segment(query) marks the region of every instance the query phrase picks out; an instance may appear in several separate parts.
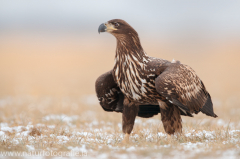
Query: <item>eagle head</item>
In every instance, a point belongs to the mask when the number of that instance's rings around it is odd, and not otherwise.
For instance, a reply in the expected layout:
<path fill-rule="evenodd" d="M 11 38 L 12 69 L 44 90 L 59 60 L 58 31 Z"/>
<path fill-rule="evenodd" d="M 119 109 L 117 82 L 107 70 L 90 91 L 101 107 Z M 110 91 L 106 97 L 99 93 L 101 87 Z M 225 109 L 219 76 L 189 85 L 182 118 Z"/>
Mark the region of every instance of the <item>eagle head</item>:
<path fill-rule="evenodd" d="M 99 26 L 98 30 L 99 34 L 101 32 L 107 32 L 113 34 L 115 36 L 122 34 L 122 35 L 124 34 L 125 35 L 133 33 L 133 34 L 137 34 L 137 33 L 128 23 L 123 20 L 119 19 L 115 19 L 111 20 L 105 23 L 103 23 Z"/>

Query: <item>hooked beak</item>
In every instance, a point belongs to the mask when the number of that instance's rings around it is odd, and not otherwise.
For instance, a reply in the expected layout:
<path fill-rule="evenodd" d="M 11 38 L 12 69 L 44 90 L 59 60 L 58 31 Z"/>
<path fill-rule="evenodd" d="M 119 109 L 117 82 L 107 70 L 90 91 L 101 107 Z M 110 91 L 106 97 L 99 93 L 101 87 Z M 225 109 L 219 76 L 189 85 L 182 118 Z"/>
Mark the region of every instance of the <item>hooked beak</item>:
<path fill-rule="evenodd" d="M 99 26 L 98 31 L 99 35 L 100 33 L 101 32 L 105 32 L 107 29 L 106 25 L 103 23 Z"/>

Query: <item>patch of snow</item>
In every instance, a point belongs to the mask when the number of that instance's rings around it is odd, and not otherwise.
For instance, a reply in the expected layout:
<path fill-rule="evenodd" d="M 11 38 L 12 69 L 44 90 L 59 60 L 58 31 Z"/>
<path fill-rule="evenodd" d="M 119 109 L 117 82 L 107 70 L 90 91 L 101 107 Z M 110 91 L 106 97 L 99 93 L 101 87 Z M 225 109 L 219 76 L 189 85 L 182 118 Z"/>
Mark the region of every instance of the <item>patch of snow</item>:
<path fill-rule="evenodd" d="M 68 146 L 67 148 L 72 151 L 79 152 L 87 152 L 86 146 L 83 144 L 82 147 L 76 147 Z"/>
<path fill-rule="evenodd" d="M 193 134 L 189 133 L 186 133 L 185 136 L 187 137 L 189 137 Z"/>
<path fill-rule="evenodd" d="M 77 132 L 76 135 L 81 136 L 87 137 L 88 135 L 89 137 L 93 136 L 93 134 L 89 132 Z"/>
<path fill-rule="evenodd" d="M 208 139 L 215 139 L 215 131 L 207 131 L 203 130 L 201 134 L 204 134 L 201 136 L 203 136 Z M 200 135 L 199 137 L 201 137 Z"/>
<path fill-rule="evenodd" d="M 6 134 L 2 131 L 0 131 L 0 136 L 2 136 Z"/>
<path fill-rule="evenodd" d="M 154 139 L 153 140 L 153 135 L 150 133 L 146 138 L 146 139 L 148 142 L 152 142 Z"/>
<path fill-rule="evenodd" d="M 26 145 L 26 146 L 29 152 L 30 151 L 34 151 L 35 149 L 33 145 Z"/>
<path fill-rule="evenodd" d="M 29 124 L 29 125 L 26 126 L 26 129 L 29 130 L 33 128 L 34 126 Z"/>
<path fill-rule="evenodd" d="M 228 150 L 221 152 L 220 153 L 221 156 L 219 158 L 223 159 L 228 158 L 229 159 L 233 159 L 238 158 L 237 155 L 238 157 L 240 152 L 238 149 L 238 151 L 235 149 L 231 149 L 229 150 Z"/>
<path fill-rule="evenodd" d="M 21 136 L 28 136 L 30 132 L 31 131 L 23 131 L 22 133 L 21 131 Z"/>
<path fill-rule="evenodd" d="M 53 138 L 56 136 L 54 134 L 50 134 L 50 137 Z"/>
<path fill-rule="evenodd" d="M 78 116 L 76 115 L 72 116 L 68 116 L 63 114 L 59 115 L 52 114 L 44 117 L 43 116 L 43 120 L 47 121 L 54 120 L 58 120 L 69 123 L 78 119 Z"/>
<path fill-rule="evenodd" d="M 204 144 L 199 142 L 195 143 L 187 142 L 189 143 L 182 143 L 181 145 L 183 146 L 184 150 L 190 150 L 197 149 L 199 145 L 203 146 Z"/>
<path fill-rule="evenodd" d="M 18 145 L 19 143 L 19 141 L 17 139 L 13 138 L 12 141 L 13 144 Z"/>
<path fill-rule="evenodd" d="M 107 142 L 107 144 L 110 144 L 114 142 L 114 140 L 112 139 L 108 139 Z"/>
<path fill-rule="evenodd" d="M 66 136 L 57 136 L 56 138 L 60 140 L 67 140 L 68 142 L 69 138 Z"/>
<path fill-rule="evenodd" d="M 96 120 L 94 120 L 90 123 L 86 123 L 84 124 L 90 127 L 97 126 L 99 125 L 99 122 Z"/>
<path fill-rule="evenodd" d="M 130 151 L 135 151 L 137 149 L 133 146 L 130 147 L 125 150 L 132 152 Z"/>
<path fill-rule="evenodd" d="M 139 138 L 139 135 L 138 134 L 134 134 L 133 137 L 135 139 Z"/>
<path fill-rule="evenodd" d="M 9 138 L 5 133 L 6 132 L 0 131 L 0 138 L 1 140 L 5 140 Z"/>
<path fill-rule="evenodd" d="M 46 125 L 44 124 L 39 123 L 35 125 L 38 127 L 44 127 Z"/>
<path fill-rule="evenodd" d="M 162 132 L 158 132 L 157 136 L 160 137 L 166 137 L 167 135 L 167 134 Z"/>
<path fill-rule="evenodd" d="M 23 130 L 23 126 L 16 126 L 18 127 L 13 127 L 13 131 L 14 130 L 17 132 L 21 132 Z"/>
<path fill-rule="evenodd" d="M 109 154 L 105 153 L 98 155 L 98 159 L 104 159 L 109 158 Z"/>
<path fill-rule="evenodd" d="M 47 127 L 51 129 L 53 129 L 57 126 L 53 125 L 48 125 Z"/>
<path fill-rule="evenodd" d="M 13 131 L 14 130 L 10 127 L 1 127 L 1 131 L 3 131 L 7 132 L 7 131 L 12 133 Z"/>
<path fill-rule="evenodd" d="M 234 133 L 239 133 L 240 133 L 240 130 L 230 130 L 229 133 L 230 135 L 234 135 Z M 235 135 L 236 135 L 237 134 L 235 134 Z"/>
<path fill-rule="evenodd" d="M 8 127 L 8 123 L 0 123 L 0 127 L 2 128 L 3 127 Z"/>
<path fill-rule="evenodd" d="M 215 135 L 215 131 L 204 131 L 206 130 L 201 131 L 197 131 L 197 132 L 194 130 L 191 131 L 193 132 L 189 132 L 185 133 L 185 136 L 188 137 L 193 137 L 197 136 L 197 137 L 201 138 L 205 137 L 204 138 L 212 140 L 215 139 L 216 133 Z"/>
<path fill-rule="evenodd" d="M 168 148 L 172 145 L 169 144 L 167 145 L 163 145 L 164 148 Z"/>
<path fill-rule="evenodd" d="M 57 136 L 56 138 L 60 141 L 58 143 L 62 144 L 63 143 L 67 143 L 68 140 L 69 142 L 69 138 L 66 136 Z"/>

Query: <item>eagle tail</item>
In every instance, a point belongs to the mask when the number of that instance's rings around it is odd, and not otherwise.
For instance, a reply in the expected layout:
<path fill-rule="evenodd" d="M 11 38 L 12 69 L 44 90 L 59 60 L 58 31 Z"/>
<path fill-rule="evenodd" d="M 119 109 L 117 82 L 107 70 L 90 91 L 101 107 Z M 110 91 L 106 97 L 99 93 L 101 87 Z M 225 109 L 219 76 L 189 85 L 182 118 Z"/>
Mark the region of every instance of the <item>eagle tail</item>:
<path fill-rule="evenodd" d="M 202 108 L 200 108 L 200 111 L 205 114 L 209 116 L 211 116 L 215 118 L 218 117 L 214 112 L 213 110 L 213 106 L 210 94 L 208 94 L 208 97 L 206 102 Z"/>

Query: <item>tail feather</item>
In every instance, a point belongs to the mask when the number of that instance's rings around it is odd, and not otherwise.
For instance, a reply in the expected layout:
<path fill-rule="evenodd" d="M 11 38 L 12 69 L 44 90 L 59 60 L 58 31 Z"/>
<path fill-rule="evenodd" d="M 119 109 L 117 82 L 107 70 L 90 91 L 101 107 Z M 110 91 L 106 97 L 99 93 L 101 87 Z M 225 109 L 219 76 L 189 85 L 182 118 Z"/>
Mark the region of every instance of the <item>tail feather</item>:
<path fill-rule="evenodd" d="M 214 112 L 213 110 L 213 106 L 210 94 L 208 94 L 208 98 L 206 102 L 202 108 L 200 108 L 200 111 L 205 114 L 209 116 L 211 116 L 215 118 L 218 117 Z"/>

